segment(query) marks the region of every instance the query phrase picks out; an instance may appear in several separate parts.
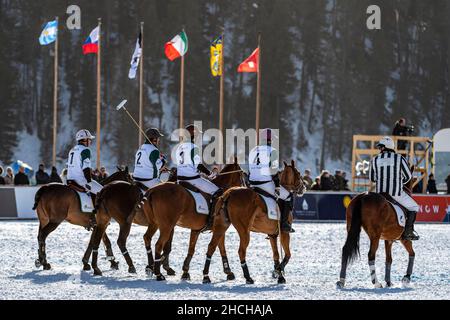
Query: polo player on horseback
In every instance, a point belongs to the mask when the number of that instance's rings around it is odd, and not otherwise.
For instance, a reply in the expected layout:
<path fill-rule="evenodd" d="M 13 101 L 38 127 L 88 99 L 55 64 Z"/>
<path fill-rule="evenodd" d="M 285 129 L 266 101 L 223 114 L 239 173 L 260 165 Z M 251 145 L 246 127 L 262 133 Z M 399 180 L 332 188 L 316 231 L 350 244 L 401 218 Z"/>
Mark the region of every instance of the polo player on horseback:
<path fill-rule="evenodd" d="M 157 128 L 151 128 L 146 131 L 147 138 L 145 142 L 137 151 L 135 157 L 135 168 L 133 174 L 133 178 L 135 181 L 149 189 L 160 183 L 159 173 L 166 161 L 162 156 L 158 148 L 160 142 L 160 138 L 164 136 Z"/>
<path fill-rule="evenodd" d="M 89 147 L 95 137 L 87 129 L 83 129 L 77 132 L 76 137 L 77 145 L 70 150 L 67 165 L 67 184 L 70 186 L 75 186 L 78 190 L 83 190 L 91 195 L 94 207 L 95 205 L 95 196 L 102 188 L 102 186 L 92 179 L 91 158 L 91 152 Z M 93 213 L 90 217 L 90 227 L 96 227 L 95 209 Z"/>
<path fill-rule="evenodd" d="M 262 139 L 262 143 L 251 150 L 249 154 L 249 178 L 250 186 L 260 188 L 276 198 L 281 212 L 281 230 L 288 232 L 295 232 L 288 220 L 289 214 L 292 208 L 291 203 L 291 196 L 288 190 L 281 186 L 278 175 L 279 161 L 278 151 L 272 147 L 272 139 L 277 139 L 278 137 L 273 133 L 271 129 L 263 129 L 261 135 Z"/>
<path fill-rule="evenodd" d="M 411 196 L 404 191 L 404 186 L 412 179 L 412 173 L 405 158 L 394 151 L 395 145 L 391 137 L 386 136 L 380 140 L 377 146 L 381 152 L 371 160 L 370 164 L 369 177 L 372 182 L 376 183 L 376 193 L 384 193 L 390 196 L 407 210 L 406 224 L 404 232 L 402 236 L 402 240 L 418 240 L 419 236 L 415 233 L 413 225 L 415 221 L 419 206 Z"/>
<path fill-rule="evenodd" d="M 218 187 L 213 183 L 205 178 L 201 177 L 200 173 L 203 173 L 209 177 L 212 173 L 203 165 L 198 146 L 194 142 L 196 136 L 202 133 L 196 125 L 190 124 L 185 129 L 190 133 L 190 140 L 179 144 L 176 151 L 177 173 L 177 177 L 178 181 L 184 181 L 192 185 L 205 193 L 211 195 L 210 208 L 206 226 L 202 230 L 202 232 L 212 229 L 214 207 L 218 197 L 223 194 L 223 190 Z"/>

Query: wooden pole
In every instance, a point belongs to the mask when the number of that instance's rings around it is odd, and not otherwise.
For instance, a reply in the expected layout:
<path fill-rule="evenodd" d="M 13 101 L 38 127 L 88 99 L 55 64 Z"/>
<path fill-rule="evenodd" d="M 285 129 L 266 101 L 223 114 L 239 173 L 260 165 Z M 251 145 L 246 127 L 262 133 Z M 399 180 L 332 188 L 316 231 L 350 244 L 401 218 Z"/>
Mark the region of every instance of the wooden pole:
<path fill-rule="evenodd" d="M 58 52 L 59 48 L 58 47 L 59 43 L 58 39 L 59 37 L 58 33 L 59 33 L 57 29 L 55 46 L 54 67 L 54 85 L 53 108 L 53 143 L 52 158 L 52 162 L 53 166 L 56 166 L 56 154 L 57 134 L 57 120 L 58 92 Z M 59 18 L 57 17 L 56 16 L 57 27 L 58 29 L 58 22 Z"/>
<path fill-rule="evenodd" d="M 220 65 L 221 74 L 220 79 L 220 83 L 219 104 L 219 127 L 222 138 L 219 141 L 219 160 L 222 165 L 223 159 L 223 155 L 224 149 L 223 151 L 224 129 L 223 119 L 224 107 L 224 29 L 222 29 L 222 47 Z"/>
<path fill-rule="evenodd" d="M 141 22 L 140 28 L 141 36 L 141 47 L 140 68 L 140 76 L 139 95 L 139 127 L 143 129 L 143 75 L 144 53 L 144 22 Z M 143 141 L 143 136 L 140 132 L 139 135 L 139 146 L 142 145 Z"/>
<path fill-rule="evenodd" d="M 100 169 L 101 160 L 100 162 L 101 153 L 100 155 L 101 135 L 101 23 L 101 18 L 98 18 L 98 28 L 99 26 L 98 35 L 98 43 L 97 66 L 97 127 L 96 140 L 97 152 L 96 167 Z"/>
<path fill-rule="evenodd" d="M 259 33 L 258 36 L 258 53 L 257 74 L 257 81 L 256 112 L 256 133 L 257 137 L 256 138 L 257 144 L 259 144 L 259 139 L 260 119 L 260 106 L 261 76 L 261 51 L 260 47 L 261 43 L 261 33 Z"/>

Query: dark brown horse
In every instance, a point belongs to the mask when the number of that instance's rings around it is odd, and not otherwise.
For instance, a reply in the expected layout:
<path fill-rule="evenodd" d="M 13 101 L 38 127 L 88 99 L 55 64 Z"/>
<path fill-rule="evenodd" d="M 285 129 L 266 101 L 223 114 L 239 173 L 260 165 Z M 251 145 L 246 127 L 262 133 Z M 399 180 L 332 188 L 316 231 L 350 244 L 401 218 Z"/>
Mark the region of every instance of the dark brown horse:
<path fill-rule="evenodd" d="M 176 225 L 185 228 L 191 229 L 190 240 L 188 254 L 184 262 L 182 280 L 190 280 L 189 269 L 190 262 L 195 251 L 195 246 L 200 232 L 207 222 L 207 215 L 197 214 L 194 201 L 189 193 L 185 188 L 178 184 L 168 182 L 156 186 L 148 191 L 145 195 L 147 199 L 143 204 L 142 209 L 149 223 L 149 227 L 145 236 L 147 249 L 150 245 L 151 236 L 159 229 L 160 235 L 155 245 L 155 257 L 153 261 L 150 248 L 149 250 L 147 272 L 154 272 L 157 281 L 166 280 L 160 271 L 161 262 L 168 258 L 161 254 L 163 249 L 167 242 L 171 240 Z M 227 164 L 216 178 L 212 180 L 218 187 L 225 189 L 230 187 L 242 185 L 243 177 L 241 168 L 237 163 L 237 158 L 234 164 Z M 224 241 L 220 241 L 219 246 L 222 256 L 224 270 L 229 280 L 234 280 L 234 275 L 230 270 L 226 254 Z"/>
<path fill-rule="evenodd" d="M 413 269 L 415 254 L 411 240 L 400 240 L 405 228 L 400 226 L 397 219 L 397 215 L 395 211 L 383 195 L 369 192 L 360 194 L 352 199 L 346 211 L 347 233 L 347 238 L 344 246 L 342 250 L 342 259 L 341 264 L 340 279 L 337 283 L 337 288 L 343 288 L 345 284 L 346 272 L 348 264 L 353 262 L 359 254 L 359 245 L 361 226 L 370 238 L 370 249 L 368 255 L 368 260 L 372 282 L 375 288 L 381 288 L 382 284 L 378 282 L 375 270 L 375 259 L 380 240 L 385 240 L 385 246 L 386 257 L 385 268 L 385 276 L 386 286 L 392 286 L 391 278 L 392 252 L 392 246 L 394 241 L 399 240 L 408 252 L 409 256 L 409 260 L 406 274 L 401 281 L 406 284 L 410 282 Z M 415 179 L 411 179 L 409 183 L 406 187 L 407 192 L 413 184 Z M 414 173 L 414 166 L 410 171 Z"/>
<path fill-rule="evenodd" d="M 97 225 L 91 237 L 89 245 L 93 249 L 92 260 L 92 267 L 94 271 L 94 275 L 103 275 L 97 264 L 98 260 L 98 248 L 101 240 L 112 218 L 119 224 L 120 228 L 119 235 L 117 243 L 128 265 L 128 271 L 131 273 L 137 273 L 130 255 L 126 247 L 126 242 L 133 222 L 139 225 L 148 227 L 153 234 L 157 231 L 157 226 L 150 226 L 142 210 L 134 210 L 143 198 L 140 187 L 136 184 L 122 181 L 117 181 L 104 187 L 98 195 L 96 203 L 97 213 Z M 169 259 L 165 259 L 163 266 L 168 275 L 175 275 L 175 271 L 169 266 Z M 151 252 L 150 244 L 147 246 L 151 239 L 147 232 L 144 236 L 144 240 L 146 244 L 146 248 L 151 260 L 153 259 Z M 171 239 L 167 243 L 164 249 L 164 255 L 168 256 L 171 250 Z M 176 171 L 172 170 L 168 181 L 176 181 Z M 89 257 L 88 255 L 83 258 L 83 264 L 88 266 Z"/>
<path fill-rule="evenodd" d="M 278 283 L 285 283 L 284 272 L 284 268 L 287 264 L 291 256 L 289 245 L 290 241 L 290 233 L 281 231 L 280 241 L 284 251 L 285 255 L 282 262 L 279 261 L 280 257 L 277 246 L 277 237 L 279 233 L 279 221 L 269 219 L 265 208 L 265 204 L 261 198 L 252 188 L 231 188 L 220 198 L 216 208 L 216 216 L 213 228 L 213 236 L 209 245 L 204 270 L 204 283 L 210 283 L 209 272 L 209 268 L 212 256 L 217 246 L 224 238 L 227 230 L 232 223 L 239 235 L 240 240 L 239 255 L 247 285 L 255 283 L 250 276 L 246 261 L 246 252 L 250 239 L 250 232 L 263 233 L 269 235 L 269 237 L 273 252 L 274 266 L 274 277 L 278 277 Z M 284 162 L 285 167 L 281 173 L 280 184 L 288 190 L 292 195 L 303 193 L 305 189 L 301 175 L 295 166 L 294 160 L 290 165 Z M 292 214 L 288 219 L 292 222 Z"/>
<path fill-rule="evenodd" d="M 43 267 L 44 270 L 49 270 L 51 267 L 47 260 L 45 242 L 48 235 L 52 232 L 65 220 L 72 224 L 82 226 L 86 228 L 90 226 L 90 219 L 89 214 L 82 213 L 78 196 L 75 191 L 70 188 L 66 185 L 58 183 L 51 183 L 40 188 L 35 195 L 35 202 L 33 210 L 37 210 L 37 214 L 39 221 L 38 243 L 39 247 L 38 254 L 38 258 L 35 262 L 36 267 Z M 128 168 L 122 171 L 119 167 L 119 171 L 107 178 L 101 183 L 104 185 L 114 181 L 131 181 L 131 176 L 129 175 Z M 111 268 L 116 268 L 117 264 L 115 261 L 110 242 L 106 234 L 104 234 L 103 239 L 106 248 L 107 258 L 111 263 Z M 88 249 L 84 255 L 89 257 L 91 253 Z"/>

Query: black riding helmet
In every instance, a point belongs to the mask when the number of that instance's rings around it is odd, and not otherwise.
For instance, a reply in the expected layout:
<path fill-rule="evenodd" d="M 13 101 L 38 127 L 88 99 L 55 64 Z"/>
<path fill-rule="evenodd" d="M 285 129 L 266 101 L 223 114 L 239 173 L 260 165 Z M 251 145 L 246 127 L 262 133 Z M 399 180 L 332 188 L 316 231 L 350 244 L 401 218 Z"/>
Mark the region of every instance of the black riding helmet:
<path fill-rule="evenodd" d="M 150 128 L 146 130 L 146 135 L 148 138 L 149 139 L 155 139 L 165 136 L 156 128 Z"/>

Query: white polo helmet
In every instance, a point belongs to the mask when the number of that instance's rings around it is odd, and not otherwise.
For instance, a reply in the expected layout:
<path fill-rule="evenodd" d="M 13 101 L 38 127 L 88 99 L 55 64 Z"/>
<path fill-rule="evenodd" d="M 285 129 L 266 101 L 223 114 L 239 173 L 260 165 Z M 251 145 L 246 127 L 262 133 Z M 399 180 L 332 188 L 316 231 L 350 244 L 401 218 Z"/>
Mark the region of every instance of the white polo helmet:
<path fill-rule="evenodd" d="M 385 136 L 378 142 L 377 147 L 383 146 L 388 149 L 394 150 L 395 148 L 395 144 L 392 138 L 388 136 Z"/>
<path fill-rule="evenodd" d="M 82 129 L 76 133 L 76 141 L 78 141 L 86 139 L 91 139 L 89 140 L 95 139 L 95 135 L 94 137 L 88 130 L 84 129 Z"/>

